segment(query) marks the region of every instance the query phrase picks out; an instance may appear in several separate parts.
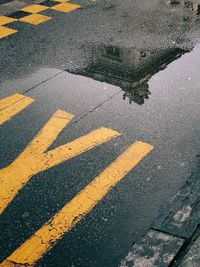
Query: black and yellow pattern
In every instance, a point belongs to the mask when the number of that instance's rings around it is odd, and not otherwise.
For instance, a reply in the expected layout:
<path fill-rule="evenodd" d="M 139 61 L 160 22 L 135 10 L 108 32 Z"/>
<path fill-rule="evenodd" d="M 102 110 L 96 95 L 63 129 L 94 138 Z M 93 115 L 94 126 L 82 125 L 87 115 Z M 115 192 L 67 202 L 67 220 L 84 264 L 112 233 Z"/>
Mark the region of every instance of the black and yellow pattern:
<path fill-rule="evenodd" d="M 80 5 L 69 3 L 69 0 L 55 0 L 51 1 L 45 1 L 39 4 L 33 4 L 25 7 L 18 11 L 13 13 L 8 16 L 0 16 L 0 39 L 1 39 L 17 32 L 17 30 L 15 30 L 7 26 L 4 26 L 12 22 L 18 21 L 29 24 L 36 25 L 40 24 L 52 19 L 52 17 L 41 14 L 39 13 L 41 12 L 49 9 L 61 12 L 67 13 L 77 9 L 80 8 Z"/>
<path fill-rule="evenodd" d="M 17 32 L 17 30 L 12 29 L 6 26 L 4 26 L 12 22 L 16 21 L 16 19 L 14 18 L 12 18 L 4 16 L 0 16 L 0 39 L 4 38 L 4 37 L 8 36 Z"/>

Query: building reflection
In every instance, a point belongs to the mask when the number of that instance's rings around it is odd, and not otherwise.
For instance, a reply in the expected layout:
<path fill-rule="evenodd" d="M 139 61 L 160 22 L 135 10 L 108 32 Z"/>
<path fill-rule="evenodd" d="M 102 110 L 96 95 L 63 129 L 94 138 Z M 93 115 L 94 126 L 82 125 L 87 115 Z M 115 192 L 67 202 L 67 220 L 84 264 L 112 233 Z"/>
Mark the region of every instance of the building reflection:
<path fill-rule="evenodd" d="M 168 64 L 174 61 L 189 50 L 180 48 L 171 48 L 159 50 L 152 50 L 128 48 L 123 48 L 112 45 L 106 45 L 108 46 L 93 47 L 91 53 L 91 59 L 89 64 L 83 69 L 79 69 L 71 72 L 92 78 L 96 80 L 118 86 L 124 91 L 123 98 L 124 100 L 128 98 L 130 105 L 133 101 L 139 105 L 145 104 L 145 100 L 149 99 L 151 93 L 149 89 L 148 81 L 153 75 L 166 68 Z M 173 24 L 173 28 L 183 35 L 177 34 L 174 43 L 178 44 L 182 43 L 182 38 L 184 38 L 184 34 L 191 25 L 190 23 L 197 18 L 200 13 L 200 0 L 160 0 L 160 3 L 166 7 L 175 9 L 182 12 L 178 12 Z"/>
<path fill-rule="evenodd" d="M 77 70 L 72 72 L 74 73 L 88 77 L 102 82 L 106 82 L 113 85 L 118 86 L 124 91 L 123 98 L 124 100 L 128 98 L 130 105 L 133 101 L 139 105 L 144 104 L 145 100 L 149 99 L 150 94 L 148 82 L 151 76 L 155 74 L 166 67 L 170 63 L 179 57 L 187 51 L 178 48 L 174 49 L 167 49 L 160 51 L 146 51 L 135 49 L 129 49 L 121 48 L 114 46 L 105 46 L 103 47 L 93 48 L 92 53 L 93 57 L 90 64 L 84 69 Z"/>
<path fill-rule="evenodd" d="M 166 0 L 166 2 L 168 5 L 180 7 L 186 8 L 190 10 L 198 15 L 200 14 L 200 0 Z"/>

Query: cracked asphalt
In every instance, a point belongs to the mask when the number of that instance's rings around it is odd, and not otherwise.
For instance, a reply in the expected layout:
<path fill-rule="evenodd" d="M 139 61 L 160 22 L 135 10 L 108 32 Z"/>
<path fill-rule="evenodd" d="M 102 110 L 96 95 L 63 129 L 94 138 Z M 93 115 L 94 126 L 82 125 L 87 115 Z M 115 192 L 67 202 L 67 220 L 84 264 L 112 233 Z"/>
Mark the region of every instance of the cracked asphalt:
<path fill-rule="evenodd" d="M 134 243 L 144 234 L 162 209 L 171 199 L 192 173 L 199 169 L 199 156 L 200 107 L 199 73 L 200 65 L 199 26 L 199 6 L 191 7 L 170 4 L 170 1 L 160 0 L 128 0 L 120 1 L 116 0 L 88 1 L 77 0 L 72 2 L 81 5 L 81 8 L 69 13 L 61 13 L 46 9 L 42 14 L 54 17 L 49 21 L 36 26 L 19 22 L 11 22 L 12 28 L 19 31 L 15 34 L 0 40 L 0 98 L 4 98 L 17 92 L 32 98 L 34 102 L 0 127 L 0 135 L 1 169 L 11 164 L 37 134 L 58 108 L 75 116 L 60 133 L 48 150 L 52 150 L 100 127 L 110 128 L 122 135 L 51 168 L 36 174 L 21 190 L 0 216 L 0 262 L 2 262 L 65 205 L 69 202 L 134 142 L 141 141 L 152 145 L 154 149 L 131 171 L 88 213 L 68 232 L 34 266 L 61 267 L 105 267 L 119 266 L 121 261 Z"/>

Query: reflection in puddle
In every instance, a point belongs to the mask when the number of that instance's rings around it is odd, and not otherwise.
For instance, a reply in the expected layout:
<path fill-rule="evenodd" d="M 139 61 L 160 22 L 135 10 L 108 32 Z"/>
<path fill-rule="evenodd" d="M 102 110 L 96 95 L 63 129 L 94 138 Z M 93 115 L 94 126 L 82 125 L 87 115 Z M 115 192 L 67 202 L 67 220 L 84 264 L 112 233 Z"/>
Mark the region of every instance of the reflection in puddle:
<path fill-rule="evenodd" d="M 188 39 L 185 35 L 191 27 L 193 22 L 197 21 L 200 10 L 200 0 L 159 0 L 152 3 L 152 6 L 156 4 L 162 10 L 171 10 L 173 14 L 173 20 L 170 21 L 163 19 L 166 23 L 159 26 L 163 29 L 167 27 L 170 32 L 175 30 L 176 34 L 173 37 L 173 47 L 166 47 L 152 49 L 148 48 L 147 49 L 145 44 L 143 49 L 136 46 L 134 46 L 134 39 L 133 42 L 133 48 L 122 48 L 122 46 L 117 46 L 112 44 L 108 45 L 94 47 L 87 52 L 92 54 L 89 57 L 91 62 L 85 67 L 74 70 L 70 70 L 70 72 L 92 78 L 96 80 L 118 86 L 124 91 L 123 98 L 124 100 L 128 98 L 130 105 L 133 101 L 139 105 L 145 104 L 145 100 L 149 99 L 151 93 L 149 89 L 148 81 L 153 75 L 166 68 L 168 64 L 174 61 L 180 57 L 185 53 L 191 51 L 192 46 L 187 48 L 181 47 L 181 44 Z M 137 27 L 145 26 L 145 24 L 134 25 Z M 158 28 L 155 23 L 155 33 Z M 136 5 L 139 5 L 136 0 Z M 135 44 L 138 42 L 135 39 Z M 148 34 L 152 33 L 150 30 Z"/>
<path fill-rule="evenodd" d="M 166 3 L 173 6 L 177 6 L 184 7 L 189 9 L 198 15 L 199 15 L 200 11 L 200 0 L 166 0 Z"/>
<path fill-rule="evenodd" d="M 33 72 L 39 69 L 51 68 L 64 69 L 68 70 L 72 73 L 80 74 L 84 76 L 90 77 L 96 80 L 119 86 L 124 92 L 123 98 L 141 105 L 150 97 L 148 82 L 151 76 L 163 69 L 169 64 L 186 52 L 190 51 L 198 40 L 198 30 L 200 7 L 200 0 L 130 0 L 123 1 L 116 0 L 96 1 L 98 11 L 98 5 L 103 5 L 104 9 L 99 9 L 99 17 L 95 10 L 95 5 L 94 5 L 88 21 L 80 27 L 76 21 L 73 22 L 76 29 L 76 34 L 70 32 L 69 27 L 65 33 L 63 26 L 63 35 L 57 39 L 47 35 L 47 39 L 44 50 L 44 45 L 38 45 L 33 48 L 25 43 L 23 48 L 20 42 L 15 44 L 9 51 L 10 56 L 3 58 L 0 68 L 2 84 L 5 80 L 18 79 L 22 77 L 29 78 Z M 27 49 L 31 47 L 30 57 L 24 56 L 17 56 Z M 1 55 L 7 54 L 8 48 L 3 48 Z M 105 5 L 109 7 L 106 12 L 106 18 L 102 16 L 105 14 Z M 10 64 L 11 59 L 15 58 L 15 64 Z M 114 24 L 111 22 L 118 17 Z M 106 22 L 100 23 L 104 18 Z M 97 32 L 103 32 L 99 36 Z M 116 12 L 112 13 L 113 8 Z M 94 25 L 92 28 L 88 25 Z"/>
<path fill-rule="evenodd" d="M 130 31 L 130 37 L 132 34 L 132 48 L 123 48 L 123 45 L 117 46 L 110 42 L 110 45 L 98 46 L 86 50 L 89 55 L 90 62 L 86 67 L 69 70 L 70 72 L 92 78 L 99 81 L 106 82 L 110 84 L 118 86 L 124 91 L 123 98 L 124 100 L 128 98 L 130 105 L 133 101 L 139 105 L 144 104 L 151 94 L 148 83 L 149 79 L 155 74 L 161 70 L 165 69 L 167 65 L 174 61 L 185 53 L 191 51 L 193 45 L 186 47 L 181 45 L 185 42 L 190 43 L 189 32 L 198 20 L 198 16 L 200 13 L 200 0 L 156 0 L 151 3 L 155 16 L 155 20 L 151 14 L 150 19 L 148 17 L 148 12 L 143 18 L 147 19 L 140 23 L 136 23 L 132 33 Z M 154 50 L 150 48 L 145 44 L 137 46 L 138 40 L 142 35 L 142 31 L 147 37 L 156 33 L 160 36 L 166 32 L 169 40 L 171 40 L 172 44 L 165 47 L 166 46 L 155 46 Z M 139 27 L 141 33 L 139 38 L 134 38 L 134 31 Z M 134 1 L 136 6 L 140 6 L 141 2 Z M 148 19 L 154 20 L 154 24 L 148 23 Z M 137 14 L 131 17 L 123 15 L 129 19 L 136 16 L 137 18 Z M 130 20 L 129 22 L 130 26 L 134 23 Z M 145 9 L 145 4 L 141 9 L 141 10 Z"/>
<path fill-rule="evenodd" d="M 150 94 L 148 82 L 151 77 L 158 72 L 166 67 L 170 63 L 177 59 L 187 51 L 185 50 L 176 48 L 172 49 L 168 49 L 160 51 L 148 51 L 133 49 L 129 49 L 121 48 L 113 46 L 106 46 L 102 47 L 93 48 L 92 55 L 93 59 L 87 67 L 83 69 L 79 69 L 75 71 L 70 72 L 89 77 L 102 82 L 106 82 L 110 84 L 118 86 L 124 91 L 123 98 L 124 99 L 128 98 L 130 105 L 133 101 L 139 105 L 144 104 L 145 100 L 149 98 Z"/>

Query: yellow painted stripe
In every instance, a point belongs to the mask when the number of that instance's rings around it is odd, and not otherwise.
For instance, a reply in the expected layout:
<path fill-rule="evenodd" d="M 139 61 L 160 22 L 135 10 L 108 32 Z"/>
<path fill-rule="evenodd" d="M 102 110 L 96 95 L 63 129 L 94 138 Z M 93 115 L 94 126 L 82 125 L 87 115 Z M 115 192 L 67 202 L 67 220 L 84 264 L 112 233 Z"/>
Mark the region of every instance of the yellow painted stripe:
<path fill-rule="evenodd" d="M 18 31 L 5 26 L 0 26 L 0 39 L 1 39 L 14 34 L 17 32 L 18 32 Z"/>
<path fill-rule="evenodd" d="M 104 128 L 97 129 L 84 136 L 83 136 L 64 145 L 58 147 L 51 151 L 45 152 L 65 126 L 68 124 L 73 117 L 74 116 L 59 109 L 50 119 L 43 128 L 33 140 L 17 158 L 7 167 L 0 170 L 0 212 L 1 214 L 4 210 L 13 199 L 22 187 L 30 180 L 32 176 L 46 170 L 72 158 L 97 146 L 115 137 L 120 135 L 119 133 L 110 129 Z"/>
<path fill-rule="evenodd" d="M 31 104 L 34 100 L 31 98 L 17 93 L 13 95 L 0 100 L 0 125 L 1 125 L 12 118 L 14 116 L 21 111 Z"/>
<path fill-rule="evenodd" d="M 49 251 L 56 242 L 67 232 L 73 227 L 105 196 L 113 186 L 117 184 L 126 174 L 140 162 L 142 158 L 150 152 L 154 148 L 150 145 L 142 142 L 136 142 L 131 146 L 108 167 L 88 185 L 67 204 L 50 220 L 36 232 L 16 250 L 3 262 L 0 265 L 2 267 L 11 267 L 18 266 L 17 263 L 20 266 L 34 266 L 39 259 L 48 251 Z"/>
<path fill-rule="evenodd" d="M 51 9 L 62 12 L 66 12 L 67 13 L 80 8 L 81 6 L 76 4 L 66 3 L 62 3 L 58 4 L 52 7 L 50 7 Z"/>
<path fill-rule="evenodd" d="M 33 4 L 29 6 L 27 6 L 21 9 L 21 11 L 32 13 L 38 13 L 45 10 L 49 9 L 49 7 L 43 5 L 37 4 Z"/>
<path fill-rule="evenodd" d="M 54 0 L 54 2 L 58 2 L 63 3 L 70 1 L 68 0 Z"/>
<path fill-rule="evenodd" d="M 0 26 L 13 22 L 18 20 L 10 17 L 4 16 L 0 16 Z"/>
<path fill-rule="evenodd" d="M 47 16 L 40 14 L 31 14 L 29 15 L 24 17 L 20 19 L 19 20 L 19 21 L 27 23 L 34 25 L 37 25 L 45 22 L 52 19 L 52 17 Z"/>
<path fill-rule="evenodd" d="M 18 101 L 23 99 L 24 97 L 24 95 L 17 93 L 16 93 L 12 95 L 4 98 L 2 99 L 0 99 L 0 110 L 1 110 L 13 104 Z"/>

